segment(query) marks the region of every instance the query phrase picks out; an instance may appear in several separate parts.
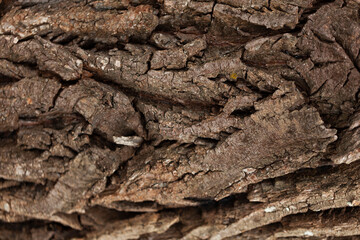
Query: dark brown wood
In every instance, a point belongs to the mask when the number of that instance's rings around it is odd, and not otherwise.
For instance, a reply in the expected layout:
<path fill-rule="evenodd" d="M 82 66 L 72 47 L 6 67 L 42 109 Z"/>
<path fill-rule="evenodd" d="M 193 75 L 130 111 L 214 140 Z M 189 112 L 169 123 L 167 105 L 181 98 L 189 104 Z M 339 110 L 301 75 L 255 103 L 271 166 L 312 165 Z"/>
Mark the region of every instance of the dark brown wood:
<path fill-rule="evenodd" d="M 266 1 L 224 0 L 39 0 L 10 1 L 0 0 L 0 239 L 210 239 L 357 239 L 359 233 L 360 177 L 360 113 L 359 109 L 360 69 L 360 2 L 352 0 L 323 1 L 319 0 Z"/>

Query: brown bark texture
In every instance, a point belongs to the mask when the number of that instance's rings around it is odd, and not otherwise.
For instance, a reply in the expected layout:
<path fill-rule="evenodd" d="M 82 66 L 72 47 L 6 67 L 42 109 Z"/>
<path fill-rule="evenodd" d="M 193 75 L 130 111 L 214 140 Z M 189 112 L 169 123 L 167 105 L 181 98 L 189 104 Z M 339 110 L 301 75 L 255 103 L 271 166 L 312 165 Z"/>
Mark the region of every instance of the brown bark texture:
<path fill-rule="evenodd" d="M 360 1 L 347 0 L 63 0 L 0 0 L 0 239 L 48 240 L 53 239 L 101 240 L 150 239 L 216 240 L 227 239 L 360 239 L 360 30 Z"/>

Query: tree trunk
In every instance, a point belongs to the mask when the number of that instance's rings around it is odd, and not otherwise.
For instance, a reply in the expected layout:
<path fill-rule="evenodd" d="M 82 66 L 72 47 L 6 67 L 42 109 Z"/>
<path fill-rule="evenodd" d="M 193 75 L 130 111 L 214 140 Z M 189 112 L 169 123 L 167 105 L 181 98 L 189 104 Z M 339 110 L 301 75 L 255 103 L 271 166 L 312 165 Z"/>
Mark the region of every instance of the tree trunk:
<path fill-rule="evenodd" d="M 274 0 L 270 1 L 216 0 L 0 0 L 0 239 L 195 239 L 322 239 L 326 238 L 347 239 L 360 234 L 360 144 L 360 1 L 346 0 Z"/>

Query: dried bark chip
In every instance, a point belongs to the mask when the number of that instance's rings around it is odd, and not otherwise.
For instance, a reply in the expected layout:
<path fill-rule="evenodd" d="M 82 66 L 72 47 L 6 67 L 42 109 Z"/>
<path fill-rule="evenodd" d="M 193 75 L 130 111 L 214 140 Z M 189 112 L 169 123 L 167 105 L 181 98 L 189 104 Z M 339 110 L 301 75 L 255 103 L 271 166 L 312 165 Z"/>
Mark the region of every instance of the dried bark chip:
<path fill-rule="evenodd" d="M 49 79 L 36 77 L 34 78 L 25 78 L 17 82 L 4 86 L 0 87 L 0 107 L 4 110 L 0 112 L 1 116 L 0 120 L 1 122 L 0 127 L 0 131 L 9 131 L 17 129 L 19 126 L 19 117 L 27 118 L 36 117 L 42 113 L 47 112 L 53 105 L 53 101 L 61 86 L 59 82 L 53 79 Z"/>
<path fill-rule="evenodd" d="M 58 76 L 65 81 L 76 80 L 81 77 L 82 73 L 83 62 L 79 59 L 75 57 L 67 50 L 63 47 L 41 38 L 37 36 L 31 40 L 18 42 L 18 37 L 10 36 L 0 36 L 0 57 L 12 62 L 19 64 L 22 63 L 26 63 L 31 65 L 36 64 L 40 71 L 50 72 Z M 27 70 L 26 66 L 22 66 L 23 69 L 29 72 L 24 76 L 31 74 L 30 70 Z"/>
<path fill-rule="evenodd" d="M 120 91 L 116 90 L 109 86 L 97 82 L 91 79 L 83 79 L 76 84 L 67 88 L 62 91 L 57 100 L 54 109 L 55 111 L 66 112 L 76 112 L 80 114 L 91 124 L 94 129 L 98 131 L 110 141 L 114 141 L 114 137 L 120 137 L 135 133 L 140 137 L 145 137 L 145 132 L 142 125 L 139 114 L 134 110 L 128 97 Z"/>
<path fill-rule="evenodd" d="M 127 42 L 130 38 L 135 38 L 141 40 L 146 39 L 156 27 L 158 23 L 158 19 L 154 12 L 155 11 L 150 5 L 140 5 L 136 7 L 131 7 L 127 10 L 119 12 L 107 11 L 103 12 L 99 12 L 87 5 L 81 4 L 71 1 L 62 1 L 51 4 L 41 5 L 36 5 L 32 7 L 23 9 L 14 8 L 3 17 L 0 22 L 0 34 L 11 34 L 22 39 L 37 35 L 46 34 L 52 32 L 60 32 L 83 36 L 83 35 L 94 36 L 104 34 L 108 36 L 116 36 L 121 41 Z"/>

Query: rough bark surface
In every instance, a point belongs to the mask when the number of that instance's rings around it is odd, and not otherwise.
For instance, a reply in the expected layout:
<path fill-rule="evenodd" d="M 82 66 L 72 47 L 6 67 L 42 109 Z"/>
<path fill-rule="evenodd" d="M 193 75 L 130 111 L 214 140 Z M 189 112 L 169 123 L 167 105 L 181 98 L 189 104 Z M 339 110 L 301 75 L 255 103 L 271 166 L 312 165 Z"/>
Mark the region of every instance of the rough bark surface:
<path fill-rule="evenodd" d="M 185 240 L 258 239 L 357 239 L 360 234 L 360 44 L 360 1 L 350 0 L 325 1 L 321 0 L 93 0 L 0 0 L 0 239 L 122 239 L 181 239 Z"/>

